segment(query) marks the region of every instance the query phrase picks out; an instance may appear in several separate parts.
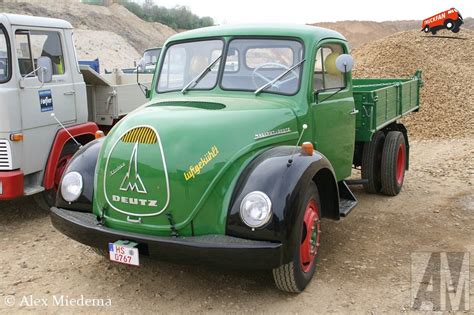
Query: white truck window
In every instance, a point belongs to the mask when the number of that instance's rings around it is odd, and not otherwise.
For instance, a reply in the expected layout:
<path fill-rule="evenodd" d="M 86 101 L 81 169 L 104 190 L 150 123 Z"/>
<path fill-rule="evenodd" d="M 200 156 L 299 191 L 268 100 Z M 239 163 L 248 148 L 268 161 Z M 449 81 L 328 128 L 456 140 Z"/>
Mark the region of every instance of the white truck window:
<path fill-rule="evenodd" d="M 16 34 L 15 48 L 17 53 L 20 73 L 24 76 L 30 73 L 37 68 L 36 62 L 38 58 L 43 56 L 48 57 L 51 59 L 53 67 L 53 75 L 61 75 L 65 73 L 65 65 L 60 36 L 58 32 L 50 31 L 28 31 L 18 30 Z"/>
<path fill-rule="evenodd" d="M 344 75 L 336 68 L 335 61 L 338 56 L 344 53 L 343 47 L 338 44 L 327 44 L 322 47 L 317 51 L 315 63 L 314 76 L 314 88 L 316 91 L 321 90 L 335 89 L 344 87 Z"/>
<path fill-rule="evenodd" d="M 10 76 L 9 69 L 10 65 L 9 56 L 10 58 L 9 45 L 6 33 L 4 31 L 3 26 L 0 25 L 0 83 L 4 83 L 8 81 Z"/>

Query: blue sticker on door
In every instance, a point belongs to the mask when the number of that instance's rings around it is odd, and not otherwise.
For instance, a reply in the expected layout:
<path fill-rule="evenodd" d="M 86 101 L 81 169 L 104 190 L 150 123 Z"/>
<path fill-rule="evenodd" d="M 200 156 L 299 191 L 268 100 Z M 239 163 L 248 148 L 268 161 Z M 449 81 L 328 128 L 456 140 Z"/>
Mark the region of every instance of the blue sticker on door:
<path fill-rule="evenodd" d="M 46 112 L 53 111 L 53 102 L 51 90 L 47 89 L 49 90 L 41 90 L 37 93 L 39 93 L 39 98 L 40 102 L 41 112 Z"/>

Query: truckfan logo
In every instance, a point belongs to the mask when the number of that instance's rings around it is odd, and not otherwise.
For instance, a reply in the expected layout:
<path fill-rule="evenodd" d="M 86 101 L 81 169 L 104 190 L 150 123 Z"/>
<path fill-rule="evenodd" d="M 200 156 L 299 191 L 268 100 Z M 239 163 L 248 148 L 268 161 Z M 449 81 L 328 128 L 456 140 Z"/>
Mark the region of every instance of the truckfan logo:
<path fill-rule="evenodd" d="M 152 216 L 160 214 L 167 208 L 170 198 L 170 193 L 167 167 L 161 141 L 157 132 L 152 126 L 139 126 L 128 130 L 115 140 L 108 154 L 103 175 L 103 188 L 105 199 L 111 208 L 121 213 L 136 217 Z"/>
<path fill-rule="evenodd" d="M 458 33 L 460 29 L 460 26 L 464 23 L 461 15 L 457 9 L 453 8 L 445 11 L 434 15 L 422 21 L 422 30 L 426 33 L 431 32 L 434 36 L 440 29 L 446 29 L 451 31 L 454 33 Z"/>

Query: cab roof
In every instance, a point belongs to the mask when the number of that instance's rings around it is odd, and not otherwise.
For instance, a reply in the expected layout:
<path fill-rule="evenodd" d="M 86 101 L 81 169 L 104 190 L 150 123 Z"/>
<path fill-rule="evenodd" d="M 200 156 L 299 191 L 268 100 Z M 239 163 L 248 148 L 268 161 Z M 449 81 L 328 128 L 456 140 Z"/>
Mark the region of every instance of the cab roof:
<path fill-rule="evenodd" d="M 346 41 L 344 36 L 337 32 L 329 29 L 306 25 L 265 24 L 245 24 L 241 25 L 232 25 L 216 26 L 201 28 L 176 34 L 169 38 L 169 41 L 174 41 L 209 37 L 232 36 L 270 36 L 293 37 L 299 38 L 303 40 L 314 41 L 319 41 L 326 38 L 333 38 Z"/>
<path fill-rule="evenodd" d="M 0 13 L 0 22 L 3 20 L 7 20 L 11 25 L 15 25 L 37 27 L 57 28 L 66 29 L 71 29 L 74 27 L 70 23 L 64 20 L 58 19 L 53 18 L 39 17 L 24 15 L 10 14 L 4 13 Z"/>

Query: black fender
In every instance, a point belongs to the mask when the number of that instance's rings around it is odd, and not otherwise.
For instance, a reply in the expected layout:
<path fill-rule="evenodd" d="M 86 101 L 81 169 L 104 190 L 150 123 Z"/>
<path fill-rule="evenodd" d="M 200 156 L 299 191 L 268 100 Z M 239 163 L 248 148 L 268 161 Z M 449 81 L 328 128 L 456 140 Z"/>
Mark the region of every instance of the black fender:
<path fill-rule="evenodd" d="M 281 242 L 283 246 L 282 263 L 286 263 L 292 259 L 294 246 L 296 247 L 300 229 L 299 224 L 304 212 L 297 210 L 301 209 L 302 195 L 306 186 L 313 180 L 317 185 L 321 204 L 321 216 L 339 220 L 339 204 L 338 187 L 333 168 L 325 156 L 315 150 L 312 156 L 302 152 L 300 148 L 295 150 L 295 146 L 282 146 L 267 150 L 254 159 L 244 170 L 238 180 L 232 196 L 227 218 L 226 234 L 237 237 L 258 240 Z M 252 229 L 243 223 L 240 216 L 240 205 L 244 197 L 252 191 L 261 191 L 268 195 L 272 203 L 272 216 L 268 223 L 260 228 Z"/>
<path fill-rule="evenodd" d="M 73 157 L 64 172 L 63 176 L 70 172 L 75 171 L 81 174 L 83 179 L 83 192 L 76 202 L 70 203 L 64 200 L 61 193 L 61 187 L 59 187 L 56 199 L 56 206 L 60 208 L 85 212 L 92 212 L 92 206 L 95 170 L 99 153 L 105 138 L 103 137 L 88 143 L 79 149 Z"/>

